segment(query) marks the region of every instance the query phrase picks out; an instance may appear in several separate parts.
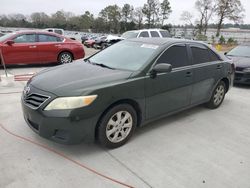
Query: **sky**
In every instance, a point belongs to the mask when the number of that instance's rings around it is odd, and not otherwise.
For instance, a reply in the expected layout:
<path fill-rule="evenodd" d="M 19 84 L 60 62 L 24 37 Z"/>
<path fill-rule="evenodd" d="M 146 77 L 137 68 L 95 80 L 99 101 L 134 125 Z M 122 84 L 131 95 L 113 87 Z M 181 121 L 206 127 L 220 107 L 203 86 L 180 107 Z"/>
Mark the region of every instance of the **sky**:
<path fill-rule="evenodd" d="M 28 15 L 34 12 L 44 12 L 50 14 L 62 9 L 68 11 L 75 13 L 77 15 L 82 14 L 87 10 L 97 16 L 101 9 L 107 6 L 116 4 L 121 7 L 126 3 L 133 5 L 135 7 L 143 6 L 144 3 L 146 3 L 146 0 L 91 0 L 51 0 L 0 0 L 0 15 L 3 14 L 21 13 L 25 15 Z M 184 24 L 180 19 L 181 13 L 186 10 L 192 12 L 197 18 L 197 16 L 194 6 L 195 0 L 169 0 L 173 11 L 168 20 L 168 23 L 175 24 Z M 241 0 L 242 3 L 245 9 L 245 13 L 244 24 L 250 24 L 250 0 Z M 216 18 L 211 22 L 216 21 Z"/>

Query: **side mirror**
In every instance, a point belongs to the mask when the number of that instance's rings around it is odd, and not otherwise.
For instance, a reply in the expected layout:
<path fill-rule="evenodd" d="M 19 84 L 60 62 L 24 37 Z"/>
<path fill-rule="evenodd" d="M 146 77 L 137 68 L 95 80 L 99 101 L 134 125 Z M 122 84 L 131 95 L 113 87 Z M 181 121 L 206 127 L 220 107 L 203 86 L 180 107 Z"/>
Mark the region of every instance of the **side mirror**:
<path fill-rule="evenodd" d="M 9 40 L 5 42 L 6 44 L 10 46 L 14 44 L 15 42 L 13 40 Z"/>
<path fill-rule="evenodd" d="M 168 73 L 172 71 L 172 65 L 164 63 L 160 63 L 160 64 L 155 65 L 151 71 L 151 76 L 152 78 L 156 77 L 157 73 Z"/>
<path fill-rule="evenodd" d="M 228 53 L 229 52 L 224 52 L 224 55 L 227 55 Z"/>

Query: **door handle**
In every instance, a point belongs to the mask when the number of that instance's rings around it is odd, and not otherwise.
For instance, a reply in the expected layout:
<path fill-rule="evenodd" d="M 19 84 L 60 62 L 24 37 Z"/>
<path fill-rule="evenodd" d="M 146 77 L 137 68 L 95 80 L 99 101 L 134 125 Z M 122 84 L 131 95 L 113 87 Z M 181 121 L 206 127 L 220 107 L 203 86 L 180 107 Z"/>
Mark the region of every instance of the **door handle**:
<path fill-rule="evenodd" d="M 193 73 L 188 71 L 187 73 L 186 71 L 186 77 L 190 77 L 194 74 Z"/>
<path fill-rule="evenodd" d="M 36 48 L 38 46 L 29 46 L 29 48 Z"/>
<path fill-rule="evenodd" d="M 216 69 L 221 69 L 222 67 L 222 65 L 217 65 Z"/>
<path fill-rule="evenodd" d="M 56 44 L 55 47 L 61 47 L 61 44 Z"/>

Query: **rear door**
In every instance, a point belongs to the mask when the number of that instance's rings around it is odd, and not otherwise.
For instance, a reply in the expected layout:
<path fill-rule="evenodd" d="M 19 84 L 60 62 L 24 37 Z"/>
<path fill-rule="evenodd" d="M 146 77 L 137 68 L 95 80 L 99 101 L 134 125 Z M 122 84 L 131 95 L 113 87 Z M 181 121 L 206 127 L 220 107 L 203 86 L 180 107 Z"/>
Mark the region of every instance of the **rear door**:
<path fill-rule="evenodd" d="M 3 52 L 6 65 L 7 64 L 31 64 L 39 62 L 37 47 L 36 40 L 36 34 L 34 33 L 29 33 L 25 34 L 19 34 L 13 38 L 12 39 L 15 43 L 11 45 L 9 45 L 5 44 L 3 47 Z"/>
<path fill-rule="evenodd" d="M 149 38 L 149 32 L 147 31 L 143 31 L 139 34 L 138 38 Z"/>
<path fill-rule="evenodd" d="M 166 63 L 171 64 L 173 68 L 172 72 L 168 73 L 162 73 L 158 74 L 155 78 L 147 77 L 145 82 L 146 104 L 146 118 L 148 119 L 155 118 L 162 115 L 181 109 L 190 105 L 190 101 L 192 88 L 193 78 L 193 73 L 192 69 L 190 65 L 190 59 L 187 52 L 187 48 L 185 44 L 176 44 L 167 49 L 159 58 L 156 64 L 161 63 Z"/>
<path fill-rule="evenodd" d="M 152 38 L 159 38 L 160 36 L 158 32 L 159 31 L 150 31 L 150 34 Z"/>
<path fill-rule="evenodd" d="M 214 86 L 218 81 L 221 77 L 223 64 L 221 62 L 220 58 L 210 49 L 206 46 L 202 44 L 190 44 L 189 47 L 190 52 L 192 55 L 192 60 L 194 75 L 194 82 L 191 100 L 191 104 L 196 104 L 209 100 L 209 98 L 213 90 Z"/>
<path fill-rule="evenodd" d="M 38 33 L 38 41 L 37 45 L 38 53 L 40 60 L 43 63 L 48 63 L 57 62 L 57 59 L 60 52 L 63 47 L 64 47 L 63 38 L 48 34 Z"/>

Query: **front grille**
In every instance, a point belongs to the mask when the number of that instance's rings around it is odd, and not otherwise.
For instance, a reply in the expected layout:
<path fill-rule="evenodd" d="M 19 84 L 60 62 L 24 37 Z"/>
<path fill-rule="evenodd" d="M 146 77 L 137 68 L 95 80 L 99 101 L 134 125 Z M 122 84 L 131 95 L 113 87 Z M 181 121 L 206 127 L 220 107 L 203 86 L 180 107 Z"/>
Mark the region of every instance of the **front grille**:
<path fill-rule="evenodd" d="M 40 107 L 44 102 L 50 98 L 51 97 L 43 95 L 32 93 L 26 96 L 24 96 L 24 100 L 25 104 L 29 106 L 34 109 L 36 109 Z"/>

